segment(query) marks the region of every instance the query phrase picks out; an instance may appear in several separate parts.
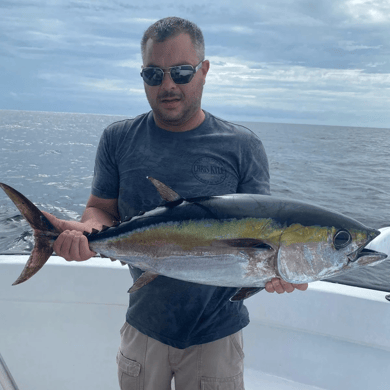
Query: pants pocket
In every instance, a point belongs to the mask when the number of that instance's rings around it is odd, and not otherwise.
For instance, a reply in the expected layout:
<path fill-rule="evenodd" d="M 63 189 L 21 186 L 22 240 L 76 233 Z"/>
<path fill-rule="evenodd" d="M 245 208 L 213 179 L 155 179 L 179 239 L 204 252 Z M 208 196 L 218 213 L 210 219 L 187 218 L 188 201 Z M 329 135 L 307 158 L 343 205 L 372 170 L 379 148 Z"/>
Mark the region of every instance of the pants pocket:
<path fill-rule="evenodd" d="M 125 321 L 123 325 L 120 330 L 120 335 L 122 335 L 127 327 L 130 325 Z"/>
<path fill-rule="evenodd" d="M 140 390 L 140 379 L 139 377 L 141 369 L 141 364 L 135 361 L 131 360 L 127 358 L 122 354 L 120 349 L 117 354 L 116 360 L 118 365 L 118 377 L 120 388 L 122 390 Z"/>
<path fill-rule="evenodd" d="M 231 335 L 230 338 L 231 341 L 239 355 L 240 355 L 241 359 L 244 359 L 245 355 L 243 349 L 243 336 L 242 331 L 236 333 Z"/>
<path fill-rule="evenodd" d="M 227 378 L 213 378 L 201 377 L 201 390 L 244 390 L 243 372 L 233 377 Z"/>

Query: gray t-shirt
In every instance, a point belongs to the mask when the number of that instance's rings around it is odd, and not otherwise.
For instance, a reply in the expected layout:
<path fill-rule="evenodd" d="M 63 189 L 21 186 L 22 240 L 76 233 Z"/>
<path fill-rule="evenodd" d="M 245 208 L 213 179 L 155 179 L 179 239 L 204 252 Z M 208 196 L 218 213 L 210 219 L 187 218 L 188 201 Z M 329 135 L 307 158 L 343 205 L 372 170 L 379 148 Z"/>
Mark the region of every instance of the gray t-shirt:
<path fill-rule="evenodd" d="M 112 124 L 103 133 L 97 151 L 92 189 L 92 194 L 103 199 L 118 199 L 119 214 L 122 220 L 159 206 L 162 200 L 155 188 L 145 176 L 151 176 L 163 182 L 184 198 L 241 193 L 270 194 L 268 162 L 262 143 L 248 128 L 219 119 L 205 111 L 205 120 L 199 127 L 187 132 L 172 132 L 159 128 L 155 123 L 152 112 Z M 179 348 L 210 342 L 237 332 L 249 323 L 248 311 L 242 302 L 230 302 L 229 299 L 238 289 L 200 285 L 160 276 L 152 282 L 130 295 L 130 303 L 126 318 L 127 322 L 143 333 L 164 343 Z M 136 280 L 143 271 L 130 266 L 131 275 Z"/>

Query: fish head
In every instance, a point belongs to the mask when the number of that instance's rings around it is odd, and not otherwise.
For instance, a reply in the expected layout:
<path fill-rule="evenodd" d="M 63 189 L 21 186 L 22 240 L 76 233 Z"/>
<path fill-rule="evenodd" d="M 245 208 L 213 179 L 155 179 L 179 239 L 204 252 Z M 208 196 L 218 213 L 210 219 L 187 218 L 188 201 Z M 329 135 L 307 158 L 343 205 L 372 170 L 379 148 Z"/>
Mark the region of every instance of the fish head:
<path fill-rule="evenodd" d="M 367 232 L 367 239 L 366 243 L 361 245 L 355 250 L 347 255 L 349 260 L 347 267 L 351 269 L 356 268 L 363 266 L 372 266 L 380 263 L 388 258 L 388 254 L 379 252 L 372 249 L 367 248 L 368 244 L 381 234 L 380 230 L 371 229 L 371 231 Z"/>
<path fill-rule="evenodd" d="M 343 226 L 303 226 L 296 223 L 284 229 L 280 239 L 280 245 L 277 258 L 277 270 L 283 279 L 291 283 L 306 283 L 332 277 L 351 269 L 369 265 L 374 265 L 386 259 L 387 255 L 373 250 L 365 249 L 366 245 L 381 233 L 377 230 L 368 228 L 361 224 L 357 223 L 347 223 Z"/>

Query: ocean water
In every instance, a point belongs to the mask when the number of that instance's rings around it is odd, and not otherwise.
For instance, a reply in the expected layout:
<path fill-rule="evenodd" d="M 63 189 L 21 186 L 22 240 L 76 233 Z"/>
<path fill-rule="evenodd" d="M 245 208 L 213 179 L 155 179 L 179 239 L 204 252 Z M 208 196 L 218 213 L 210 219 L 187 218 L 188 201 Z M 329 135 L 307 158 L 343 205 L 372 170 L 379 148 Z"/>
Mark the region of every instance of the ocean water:
<path fill-rule="evenodd" d="M 259 136 L 263 142 L 269 159 L 271 178 L 271 190 L 273 195 L 297 199 L 324 206 L 352 217 L 369 226 L 378 228 L 390 225 L 390 129 L 367 128 L 242 122 Z M 107 125 L 124 117 L 101 115 L 0 110 L 0 181 L 14 187 L 35 203 L 38 207 L 64 219 L 78 219 L 82 213 L 89 195 L 96 149 L 101 133 Z M 0 190 L 0 253 L 28 253 L 32 248 L 32 231 L 8 198 Z M 390 260 L 377 266 L 351 272 L 331 281 L 370 288 L 390 291 Z"/>

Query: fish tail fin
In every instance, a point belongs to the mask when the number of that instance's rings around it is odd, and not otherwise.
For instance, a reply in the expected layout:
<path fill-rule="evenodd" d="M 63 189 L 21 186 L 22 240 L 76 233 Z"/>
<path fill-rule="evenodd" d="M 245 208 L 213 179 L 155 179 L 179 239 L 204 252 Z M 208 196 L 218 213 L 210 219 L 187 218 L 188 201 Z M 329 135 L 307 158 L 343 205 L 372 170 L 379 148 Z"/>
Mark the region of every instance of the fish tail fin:
<path fill-rule="evenodd" d="M 14 285 L 20 284 L 30 278 L 41 269 L 53 252 L 52 245 L 53 241 L 61 232 L 56 229 L 34 204 L 23 195 L 8 185 L 0 183 L 0 186 L 19 210 L 23 216 L 34 230 L 34 239 L 35 237 L 34 247 L 30 256 L 21 274 L 13 284 Z"/>
<path fill-rule="evenodd" d="M 24 282 L 29 279 L 39 271 L 47 261 L 50 257 L 53 252 L 53 249 L 49 240 L 48 237 L 42 236 L 35 236 L 35 242 L 34 247 L 30 256 L 26 263 L 24 268 L 20 275 L 17 279 L 12 285 L 17 285 Z"/>

